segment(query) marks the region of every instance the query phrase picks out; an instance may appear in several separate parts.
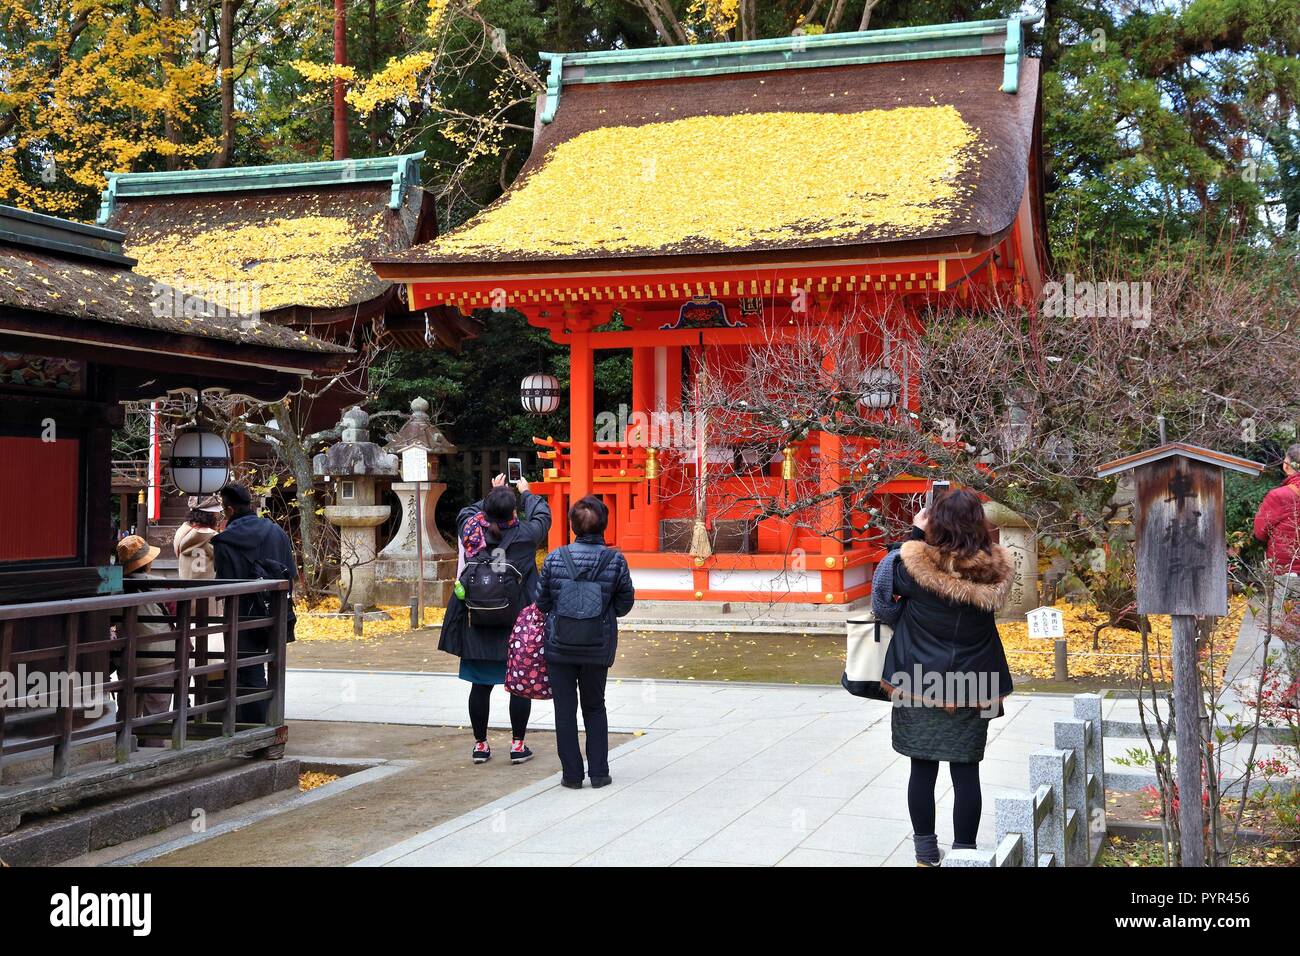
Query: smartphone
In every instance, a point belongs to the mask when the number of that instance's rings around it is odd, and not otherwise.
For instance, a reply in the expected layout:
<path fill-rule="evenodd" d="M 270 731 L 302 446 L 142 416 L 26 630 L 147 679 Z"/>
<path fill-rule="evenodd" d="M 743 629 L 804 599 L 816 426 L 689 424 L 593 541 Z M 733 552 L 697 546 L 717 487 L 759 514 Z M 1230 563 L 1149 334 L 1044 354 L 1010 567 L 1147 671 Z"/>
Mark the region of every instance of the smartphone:
<path fill-rule="evenodd" d="M 510 457 L 507 461 L 506 477 L 508 483 L 513 484 L 523 478 L 522 459 L 515 457 Z"/>
<path fill-rule="evenodd" d="M 934 480 L 926 494 L 925 506 L 927 510 L 933 507 L 934 502 L 941 498 L 949 492 L 950 488 L 950 482 L 946 480 Z"/>

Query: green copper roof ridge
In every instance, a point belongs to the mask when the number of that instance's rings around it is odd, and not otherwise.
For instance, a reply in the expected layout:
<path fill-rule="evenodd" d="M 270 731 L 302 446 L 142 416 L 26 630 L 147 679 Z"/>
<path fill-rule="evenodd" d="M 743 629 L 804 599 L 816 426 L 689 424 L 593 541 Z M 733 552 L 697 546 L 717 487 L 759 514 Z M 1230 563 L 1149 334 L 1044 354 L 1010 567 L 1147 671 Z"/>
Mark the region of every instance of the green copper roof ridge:
<path fill-rule="evenodd" d="M 337 185 L 361 182 L 392 182 L 389 205 L 393 209 L 401 208 L 408 186 L 419 185 L 419 165 L 425 154 L 424 150 L 408 154 L 302 163 L 272 164 L 247 167 L 128 173 L 105 172 L 108 187 L 102 192 L 98 223 L 107 223 L 113 213 L 118 198 L 198 194 L 203 193 Z"/>
<path fill-rule="evenodd" d="M 638 49 L 568 53 L 542 52 L 540 57 L 549 64 L 546 99 L 540 120 L 545 124 L 554 121 L 565 84 L 614 82 L 840 65 L 929 59 L 953 56 L 1002 54 L 1005 61 L 1002 92 L 1017 92 L 1023 28 L 1043 20 L 1042 13 L 1025 18 L 1017 15 L 1002 19 L 824 34 L 804 34 L 765 39 Z M 1002 37 L 1003 43 L 983 42 L 961 46 L 955 41 Z M 873 46 L 890 45 L 900 48 L 889 52 L 868 52 Z M 839 50 L 837 54 L 799 58 L 819 50 Z M 745 57 L 768 56 L 761 62 L 745 63 Z M 621 65 L 632 69 L 614 73 L 609 68 Z M 565 76 L 566 67 L 580 73 L 576 76 Z"/>
<path fill-rule="evenodd" d="M 122 232 L 49 215 L 0 204 L 0 242 L 26 248 L 86 258 L 129 268 L 137 261 L 122 254 L 122 243 L 125 237 Z"/>

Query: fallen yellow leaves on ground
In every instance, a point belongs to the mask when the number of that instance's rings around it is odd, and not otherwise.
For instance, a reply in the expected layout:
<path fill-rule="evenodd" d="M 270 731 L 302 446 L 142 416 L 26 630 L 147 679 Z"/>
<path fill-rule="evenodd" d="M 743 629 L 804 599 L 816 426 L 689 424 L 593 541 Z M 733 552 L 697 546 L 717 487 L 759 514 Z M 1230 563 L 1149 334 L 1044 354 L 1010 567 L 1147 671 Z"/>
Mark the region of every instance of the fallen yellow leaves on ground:
<path fill-rule="evenodd" d="M 1058 604 L 1063 613 L 1068 651 L 1068 672 L 1070 677 L 1135 677 L 1140 663 L 1141 637 L 1138 632 L 1105 626 L 1100 631 L 1097 651 L 1093 650 L 1093 631 L 1107 617 L 1091 603 Z M 998 626 L 1012 672 L 1034 678 L 1051 679 L 1054 675 L 1054 641 L 1028 638 L 1026 622 L 1007 622 Z M 1217 672 L 1221 676 L 1234 647 L 1246 607 L 1246 598 L 1235 595 L 1229 602 L 1229 614 L 1218 621 L 1211 641 Z M 1171 681 L 1171 619 L 1167 616 L 1151 616 L 1150 649 L 1153 670 L 1158 681 Z"/>
<path fill-rule="evenodd" d="M 314 771 L 300 772 L 299 779 L 299 788 L 300 792 L 307 792 L 335 781 L 339 779 L 338 775 Z"/>
<path fill-rule="evenodd" d="M 327 617 L 322 615 L 338 613 L 340 605 L 337 598 L 331 597 L 323 600 L 309 609 L 304 602 L 298 602 L 295 607 L 298 618 L 295 630 L 295 638 L 300 641 L 332 641 L 367 640 L 410 631 L 410 607 L 405 605 L 392 606 L 382 605 L 378 608 L 390 615 L 388 620 L 364 621 L 363 634 L 359 639 L 353 632 L 353 621 L 351 617 Z M 424 615 L 425 626 L 442 623 L 445 608 L 425 606 Z"/>

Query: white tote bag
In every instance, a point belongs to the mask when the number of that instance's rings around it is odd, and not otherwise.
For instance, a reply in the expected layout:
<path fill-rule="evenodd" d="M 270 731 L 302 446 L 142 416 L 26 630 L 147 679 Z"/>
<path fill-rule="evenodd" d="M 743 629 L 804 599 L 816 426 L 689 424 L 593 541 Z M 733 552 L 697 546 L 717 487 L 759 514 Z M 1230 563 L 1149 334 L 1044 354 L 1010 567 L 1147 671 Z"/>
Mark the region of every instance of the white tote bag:
<path fill-rule="evenodd" d="M 881 687 L 880 682 L 883 676 L 886 654 L 893 636 L 893 627 L 877 620 L 868 609 L 864 616 L 847 621 L 847 644 L 846 665 L 840 684 L 849 692 L 855 696 L 888 701 L 888 696 Z"/>

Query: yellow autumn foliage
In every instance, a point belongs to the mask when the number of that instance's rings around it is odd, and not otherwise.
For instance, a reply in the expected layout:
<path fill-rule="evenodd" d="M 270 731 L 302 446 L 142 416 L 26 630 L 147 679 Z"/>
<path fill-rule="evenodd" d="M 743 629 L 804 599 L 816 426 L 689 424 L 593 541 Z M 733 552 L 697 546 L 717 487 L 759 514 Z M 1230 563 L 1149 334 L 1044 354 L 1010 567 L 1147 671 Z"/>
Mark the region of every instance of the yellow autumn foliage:
<path fill-rule="evenodd" d="M 21 39 L 16 45 L 0 46 L 0 105 L 13 125 L 0 148 L 0 202 L 59 215 L 75 214 L 84 203 L 85 191 L 102 189 L 104 170 L 129 170 L 164 156 L 190 163 L 213 153 L 217 141 L 204 133 L 197 117 L 202 101 L 211 91 L 215 71 L 210 65 L 194 60 L 165 61 L 164 52 L 188 47 L 194 21 L 160 18 L 146 5 L 100 0 L 52 0 L 38 9 L 22 0 L 0 0 L 0 20 Z M 173 123 L 181 142 L 170 142 L 164 133 L 166 120 Z M 23 168 L 38 170 L 39 183 L 28 178 Z"/>
<path fill-rule="evenodd" d="M 319 215 L 306 208 L 302 216 L 291 218 L 274 217 L 240 226 L 206 229 L 198 221 L 192 231 L 182 234 L 150 232 L 147 226 L 136 230 L 125 252 L 139 260 L 138 272 L 198 295 L 231 282 L 257 283 L 260 309 L 267 310 L 293 304 L 325 306 L 346 300 L 352 290 L 372 279 L 371 269 L 356 247 L 382 236 L 383 213 L 377 213 L 370 228 L 358 228 L 346 218 Z"/>
<path fill-rule="evenodd" d="M 1071 677 L 1135 677 L 1140 663 L 1141 637 L 1137 632 L 1104 626 L 1099 633 L 1099 650 L 1093 651 L 1093 635 L 1095 627 L 1107 619 L 1092 603 L 1058 604 L 1063 613 L 1068 653 L 1068 672 Z M 1051 679 L 1054 675 L 1054 641 L 1028 638 L 1026 622 L 999 623 L 998 628 L 1013 673 L 1039 679 Z M 1245 597 L 1234 597 L 1229 603 L 1229 613 L 1218 621 L 1212 636 L 1212 648 L 1217 674 L 1221 677 L 1235 645 L 1246 606 Z M 1163 682 L 1173 680 L 1170 655 L 1172 625 L 1169 616 L 1149 616 L 1151 627 L 1149 641 L 1152 668 L 1157 680 Z"/>
<path fill-rule="evenodd" d="M 436 54 L 432 52 L 416 52 L 403 57 L 392 58 L 379 72 L 355 85 L 346 95 L 346 101 L 362 115 L 367 115 L 381 105 L 394 101 L 401 97 L 413 97 L 417 95 L 420 75 L 436 61 Z"/>
<path fill-rule="evenodd" d="M 977 153 L 978 135 L 951 105 L 830 114 L 779 112 L 700 116 L 634 126 L 610 126 L 586 131 L 556 145 L 537 170 L 511 189 L 504 200 L 433 243 L 435 254 L 490 255 L 495 253 L 572 254 L 710 247 L 737 248 L 792 240 L 850 240 L 869 228 L 905 236 L 949 221 L 961 197 L 961 172 Z"/>

